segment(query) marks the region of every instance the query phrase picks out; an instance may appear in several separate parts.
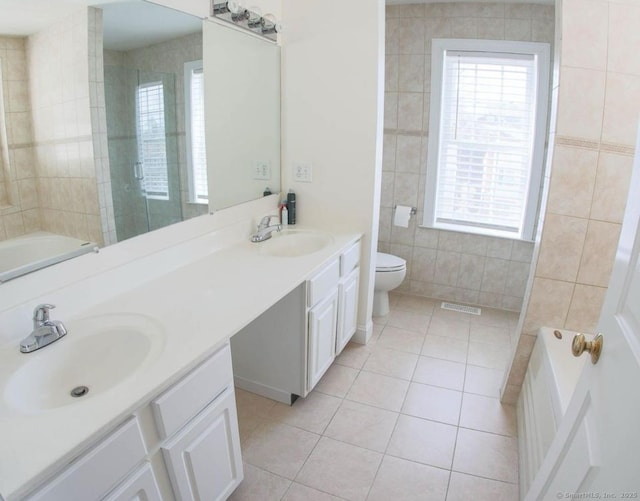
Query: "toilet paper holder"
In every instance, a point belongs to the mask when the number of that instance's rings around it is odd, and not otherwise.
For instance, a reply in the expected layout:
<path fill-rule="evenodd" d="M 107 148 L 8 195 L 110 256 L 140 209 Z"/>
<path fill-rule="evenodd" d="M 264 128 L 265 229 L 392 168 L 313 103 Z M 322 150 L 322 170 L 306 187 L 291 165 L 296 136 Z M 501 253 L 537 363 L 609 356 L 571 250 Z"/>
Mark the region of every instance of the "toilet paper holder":
<path fill-rule="evenodd" d="M 415 207 L 411 207 L 411 209 L 410 214 L 412 215 L 416 215 L 417 213 L 417 208 Z M 397 205 L 394 205 L 394 211 L 397 207 Z"/>

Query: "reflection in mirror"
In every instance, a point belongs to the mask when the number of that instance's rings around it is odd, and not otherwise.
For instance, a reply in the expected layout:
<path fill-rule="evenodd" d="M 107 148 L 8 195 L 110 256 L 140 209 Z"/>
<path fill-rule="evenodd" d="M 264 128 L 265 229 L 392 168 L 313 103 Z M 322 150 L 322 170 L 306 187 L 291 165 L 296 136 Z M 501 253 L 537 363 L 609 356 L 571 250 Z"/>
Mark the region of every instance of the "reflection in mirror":
<path fill-rule="evenodd" d="M 208 21 L 204 22 L 204 56 L 206 100 L 207 150 L 209 181 L 210 207 L 216 210 L 260 197 L 268 186 L 274 194 L 280 191 L 280 48 L 274 43 L 218 21 Z"/>
<path fill-rule="evenodd" d="M 206 156 L 203 107 L 202 20 L 142 0 L 104 3 L 104 9 L 52 1 L 35 16 L 16 7 L 0 16 L 0 79 L 4 97 L 0 114 L 0 242 L 34 234 L 34 242 L 42 241 L 42 233 L 62 235 L 104 246 L 208 211 L 207 177 L 216 190 L 235 195 L 210 205 L 216 209 L 259 198 L 267 185 L 275 192 L 280 190 L 279 140 L 279 57 L 271 60 L 275 67 L 256 77 L 224 65 L 222 60 L 213 62 L 209 77 L 230 76 L 235 96 L 254 95 L 256 83 L 277 92 L 263 101 L 274 104 L 267 113 L 250 102 L 242 111 L 243 100 L 236 101 L 234 114 L 207 111 L 207 137 L 213 130 L 218 140 L 232 139 L 224 124 L 252 119 L 254 112 L 275 114 L 257 130 L 261 136 L 268 136 L 273 145 L 249 152 L 253 142 L 247 126 L 241 135 L 245 140 L 234 157 L 229 155 L 215 165 L 215 172 Z M 242 57 L 246 65 L 258 68 L 263 54 L 244 51 Z M 268 160 L 271 179 L 255 165 Z M 207 91 L 207 104 L 221 100 Z M 28 263 L 33 254 L 19 252 Z M 233 46 L 223 47 L 228 54 L 236 53 Z M 237 43 L 212 39 L 213 44 Z M 76 255 L 74 250 L 59 259 Z"/>
<path fill-rule="evenodd" d="M 104 83 L 109 164 L 116 236 L 119 241 L 199 215 L 207 213 L 207 194 L 196 189 L 206 181 L 206 155 L 204 147 L 204 120 L 202 74 L 202 48 L 201 19 L 147 2 L 126 2 L 103 5 L 104 47 Z"/>

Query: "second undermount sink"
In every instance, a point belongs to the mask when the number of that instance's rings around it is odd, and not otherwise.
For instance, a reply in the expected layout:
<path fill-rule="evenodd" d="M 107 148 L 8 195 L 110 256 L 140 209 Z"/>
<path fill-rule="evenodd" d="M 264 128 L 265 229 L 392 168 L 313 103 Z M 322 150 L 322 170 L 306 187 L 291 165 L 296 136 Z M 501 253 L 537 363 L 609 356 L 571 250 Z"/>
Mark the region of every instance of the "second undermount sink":
<path fill-rule="evenodd" d="M 307 255 L 322 249 L 333 241 L 333 236 L 319 231 L 307 230 L 286 229 L 278 233 L 273 233 L 272 238 L 260 244 L 260 252 L 267 255 L 279 257 L 295 257 Z"/>
<path fill-rule="evenodd" d="M 99 395 L 123 382 L 155 360 L 161 352 L 164 345 L 164 336 L 161 325 L 151 317 L 135 314 L 106 314 L 67 322 L 68 335 L 52 344 L 34 353 L 22 355 L 24 361 L 8 380 L 3 391 L 4 403 L 16 411 L 32 414 L 84 401 L 94 396 Z"/>

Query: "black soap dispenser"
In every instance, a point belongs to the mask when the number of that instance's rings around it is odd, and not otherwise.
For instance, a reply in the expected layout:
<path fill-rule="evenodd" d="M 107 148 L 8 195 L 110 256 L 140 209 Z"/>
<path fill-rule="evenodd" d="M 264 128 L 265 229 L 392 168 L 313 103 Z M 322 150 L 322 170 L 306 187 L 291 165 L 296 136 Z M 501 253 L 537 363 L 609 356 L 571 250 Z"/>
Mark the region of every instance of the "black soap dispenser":
<path fill-rule="evenodd" d="M 287 195 L 288 222 L 289 225 L 296 225 L 296 196 L 294 192 L 290 189 Z"/>

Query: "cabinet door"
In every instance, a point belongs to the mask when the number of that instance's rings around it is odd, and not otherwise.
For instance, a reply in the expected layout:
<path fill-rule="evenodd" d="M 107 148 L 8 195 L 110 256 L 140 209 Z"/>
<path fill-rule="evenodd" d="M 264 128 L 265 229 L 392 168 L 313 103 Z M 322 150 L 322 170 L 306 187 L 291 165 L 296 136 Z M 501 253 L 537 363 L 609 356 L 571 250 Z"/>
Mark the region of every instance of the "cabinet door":
<path fill-rule="evenodd" d="M 339 313 L 336 343 L 336 356 L 341 352 L 355 332 L 357 327 L 357 316 L 359 273 L 359 269 L 355 269 L 339 286 L 339 294 L 338 309 Z"/>
<path fill-rule="evenodd" d="M 335 288 L 328 296 L 309 311 L 308 379 L 308 392 L 314 387 L 331 364 L 335 357 L 335 346 L 337 322 L 337 291 Z"/>
<path fill-rule="evenodd" d="M 109 495 L 103 501 L 162 501 L 162 499 L 156 479 L 152 469 L 150 463 L 145 463 Z"/>
<path fill-rule="evenodd" d="M 162 448 L 176 498 L 181 500 L 214 501 L 227 499 L 243 478 L 236 410 L 233 387 L 229 387 L 220 396 Z"/>

